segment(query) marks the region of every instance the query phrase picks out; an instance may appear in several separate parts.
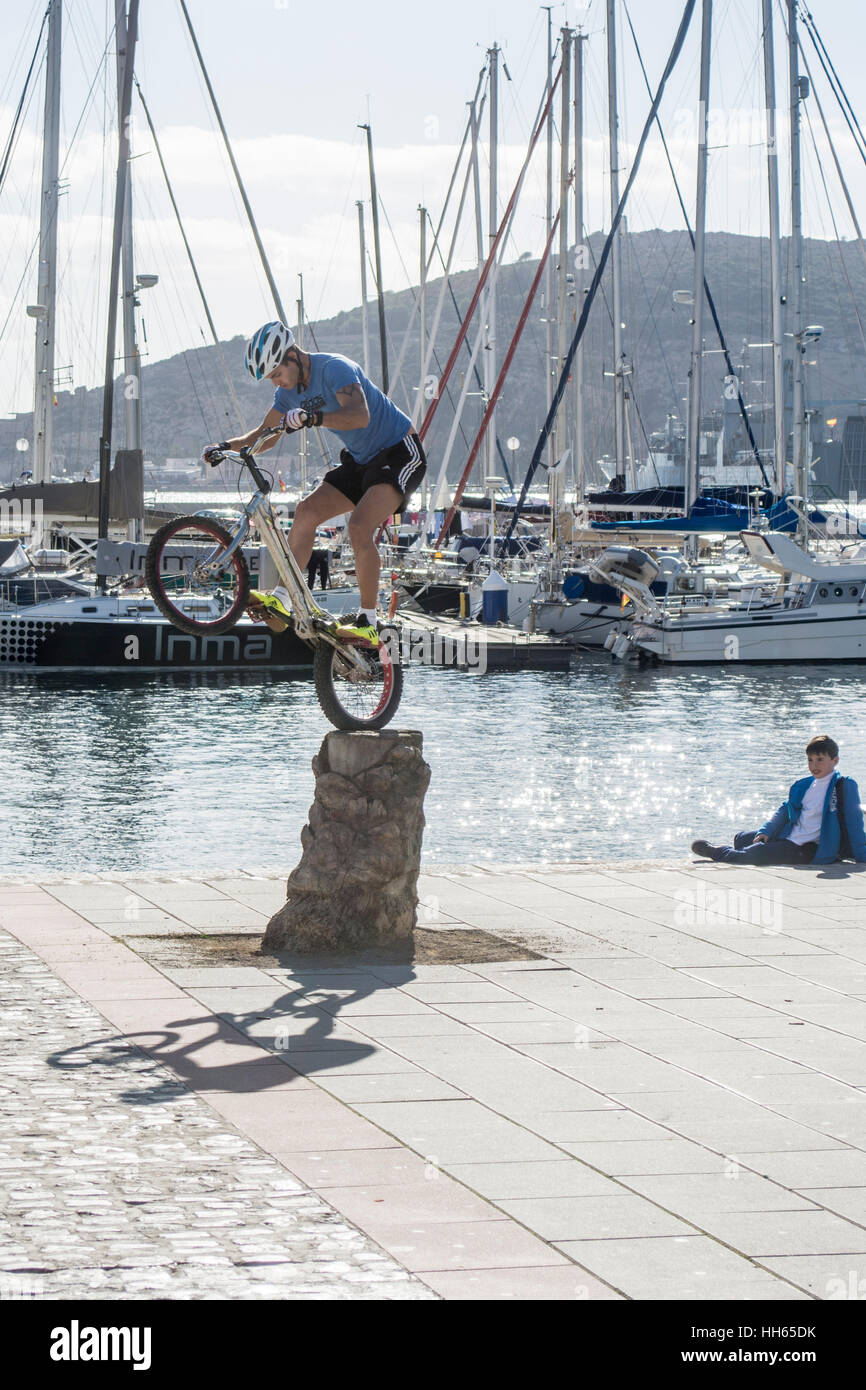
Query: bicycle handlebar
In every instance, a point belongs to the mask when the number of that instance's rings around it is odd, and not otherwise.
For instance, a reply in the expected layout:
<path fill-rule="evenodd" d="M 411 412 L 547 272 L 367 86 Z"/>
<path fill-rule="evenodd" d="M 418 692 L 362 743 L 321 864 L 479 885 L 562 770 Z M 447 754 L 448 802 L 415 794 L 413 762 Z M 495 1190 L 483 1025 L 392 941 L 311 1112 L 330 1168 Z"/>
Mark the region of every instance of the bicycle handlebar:
<path fill-rule="evenodd" d="M 259 452 L 262 442 L 272 436 L 283 432 L 281 426 L 267 428 L 261 433 L 251 446 L 244 446 L 239 450 L 228 450 L 219 452 L 218 456 L 210 460 L 211 467 L 216 467 L 227 459 L 237 462 L 240 466 L 248 468 L 258 488 L 265 493 L 269 493 L 273 485 L 264 477 L 254 461 L 255 455 Z"/>

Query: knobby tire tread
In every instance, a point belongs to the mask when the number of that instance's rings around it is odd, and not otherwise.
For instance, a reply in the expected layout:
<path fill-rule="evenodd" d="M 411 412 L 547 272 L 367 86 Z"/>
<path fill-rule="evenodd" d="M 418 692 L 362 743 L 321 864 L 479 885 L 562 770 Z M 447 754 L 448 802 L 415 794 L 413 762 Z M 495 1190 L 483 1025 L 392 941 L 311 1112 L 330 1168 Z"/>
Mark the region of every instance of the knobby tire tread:
<path fill-rule="evenodd" d="M 327 719 L 337 730 L 348 731 L 377 730 L 386 726 L 395 715 L 402 696 L 403 686 L 403 672 L 400 666 L 392 663 L 393 684 L 390 699 L 384 709 L 371 720 L 360 720 L 344 709 L 335 690 L 332 675 L 332 666 L 337 652 L 328 642 L 318 641 L 314 652 L 313 669 L 315 689 L 320 706 Z"/>
<path fill-rule="evenodd" d="M 189 515 L 174 518 L 154 534 L 148 547 L 145 562 L 145 578 L 152 597 L 163 616 L 176 628 L 191 635 L 219 635 L 233 629 L 246 607 L 250 590 L 250 574 L 245 558 L 240 551 L 236 552 L 240 573 L 238 597 L 230 609 L 219 622 L 202 623 L 178 613 L 163 589 L 159 558 L 163 546 L 176 533 L 185 529 L 196 529 L 219 540 L 226 546 L 230 545 L 233 538 L 225 526 L 208 520 L 206 527 L 202 518 Z"/>

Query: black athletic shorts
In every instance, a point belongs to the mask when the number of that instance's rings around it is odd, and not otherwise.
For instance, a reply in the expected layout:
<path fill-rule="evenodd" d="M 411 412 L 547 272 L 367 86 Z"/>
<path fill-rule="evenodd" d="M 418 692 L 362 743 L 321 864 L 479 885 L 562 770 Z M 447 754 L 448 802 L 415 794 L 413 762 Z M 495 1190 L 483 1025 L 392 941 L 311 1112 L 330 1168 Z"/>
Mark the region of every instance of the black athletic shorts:
<path fill-rule="evenodd" d="M 326 472 L 322 481 L 337 489 L 354 504 L 358 503 L 365 492 L 376 484 L 389 483 L 400 492 L 401 499 L 394 511 L 404 510 L 409 497 L 419 486 L 426 472 L 426 459 L 419 437 L 411 432 L 395 445 L 380 452 L 365 464 L 359 464 L 346 448 L 341 451 L 339 466 Z"/>

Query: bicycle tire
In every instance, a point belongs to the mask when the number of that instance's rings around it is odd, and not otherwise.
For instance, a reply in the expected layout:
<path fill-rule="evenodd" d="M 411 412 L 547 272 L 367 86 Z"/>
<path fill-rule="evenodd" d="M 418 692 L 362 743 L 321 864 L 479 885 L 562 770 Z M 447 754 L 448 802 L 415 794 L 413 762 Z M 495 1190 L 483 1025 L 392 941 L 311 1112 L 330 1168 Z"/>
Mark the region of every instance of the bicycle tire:
<path fill-rule="evenodd" d="M 351 682 L 339 678 L 340 651 L 328 643 L 320 640 L 316 645 L 313 663 L 314 684 L 320 706 L 327 719 L 339 730 L 346 731 L 378 730 L 386 726 L 396 714 L 403 693 L 403 672 L 401 667 L 393 662 L 385 649 L 380 647 L 380 661 L 382 672 L 381 695 L 376 701 L 377 685 Z M 368 691 L 372 707 L 367 715 L 358 712 L 359 699 L 352 699 L 350 692 Z"/>
<path fill-rule="evenodd" d="M 166 582 L 171 576 L 164 573 L 161 561 L 164 550 L 181 531 L 197 533 L 204 543 L 216 541 L 228 548 L 233 538 L 225 527 L 210 518 L 189 515 L 174 518 L 157 531 L 150 542 L 145 558 L 145 577 L 150 592 L 159 610 L 175 628 L 192 635 L 209 634 L 219 635 L 233 628 L 247 607 L 250 589 L 250 577 L 248 567 L 240 548 L 233 553 L 226 571 L 231 575 L 235 585 L 234 595 L 230 607 L 212 620 L 197 619 L 178 607 Z M 207 584 L 203 589 L 204 594 L 208 589 Z"/>

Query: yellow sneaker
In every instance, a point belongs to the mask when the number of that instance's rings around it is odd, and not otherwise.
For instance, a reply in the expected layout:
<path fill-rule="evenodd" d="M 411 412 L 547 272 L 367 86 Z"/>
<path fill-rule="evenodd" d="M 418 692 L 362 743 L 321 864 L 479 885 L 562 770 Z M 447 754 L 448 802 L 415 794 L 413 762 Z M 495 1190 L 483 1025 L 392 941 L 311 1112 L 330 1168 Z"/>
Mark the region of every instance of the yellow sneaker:
<path fill-rule="evenodd" d="M 291 611 L 278 595 L 278 592 L 271 593 L 251 589 L 247 611 L 253 621 L 264 622 L 273 632 L 281 632 L 286 630 L 291 620 Z M 288 594 L 282 588 L 279 592 L 288 600 Z"/>
<path fill-rule="evenodd" d="M 339 619 L 336 630 L 336 634 L 343 639 L 363 642 L 378 650 L 380 640 L 377 623 L 371 623 L 369 619 L 362 611 L 356 615 L 344 615 Z"/>

